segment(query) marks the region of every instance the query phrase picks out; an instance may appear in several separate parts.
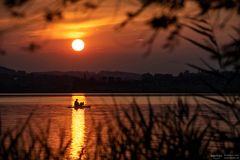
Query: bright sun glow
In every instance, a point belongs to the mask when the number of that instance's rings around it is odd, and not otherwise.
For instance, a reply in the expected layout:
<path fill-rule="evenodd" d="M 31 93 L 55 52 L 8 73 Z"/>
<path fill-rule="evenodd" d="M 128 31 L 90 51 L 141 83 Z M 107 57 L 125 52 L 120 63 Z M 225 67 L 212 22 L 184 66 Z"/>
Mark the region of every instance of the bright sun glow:
<path fill-rule="evenodd" d="M 73 50 L 76 51 L 82 51 L 83 50 L 85 45 L 83 40 L 78 39 L 74 39 L 76 40 L 73 40 L 72 45 Z"/>

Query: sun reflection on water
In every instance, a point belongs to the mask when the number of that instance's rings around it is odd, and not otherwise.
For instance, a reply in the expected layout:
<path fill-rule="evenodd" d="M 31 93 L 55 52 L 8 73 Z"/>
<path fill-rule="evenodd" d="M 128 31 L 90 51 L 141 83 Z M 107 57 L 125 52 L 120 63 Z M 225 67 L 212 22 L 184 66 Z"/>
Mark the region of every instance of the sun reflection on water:
<path fill-rule="evenodd" d="M 72 121 L 71 130 L 72 134 L 71 151 L 71 157 L 74 159 L 78 159 L 80 154 L 83 149 L 84 145 L 84 141 L 85 127 L 85 114 L 83 109 L 77 109 L 79 110 L 72 109 Z M 80 103 L 81 102 L 85 102 L 86 104 L 85 97 L 83 96 L 72 96 L 72 107 L 73 105 L 75 100 L 78 99 Z"/>

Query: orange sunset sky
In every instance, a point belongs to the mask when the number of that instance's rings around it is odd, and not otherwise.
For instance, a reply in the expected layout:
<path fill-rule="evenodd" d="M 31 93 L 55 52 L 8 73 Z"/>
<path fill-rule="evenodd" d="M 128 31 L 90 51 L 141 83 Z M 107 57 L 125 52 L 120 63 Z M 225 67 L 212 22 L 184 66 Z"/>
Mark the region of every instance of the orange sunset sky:
<path fill-rule="evenodd" d="M 158 36 L 154 43 L 151 54 L 147 57 L 143 55 L 146 48 L 143 44 L 146 39 L 152 34 L 151 28 L 146 25 L 147 18 L 159 13 L 160 9 L 156 7 L 150 8 L 123 28 L 117 29 L 122 21 L 126 19 L 126 12 L 135 10 L 140 5 L 138 1 L 124 2 L 119 5 L 115 1 L 109 0 L 104 1 L 98 9 L 94 10 L 90 10 L 83 7 L 83 1 L 72 6 L 70 5 L 64 8 L 63 17 L 65 18 L 50 23 L 45 21 L 43 14 L 45 10 L 59 8 L 59 4 L 53 0 L 36 0 L 23 6 L 19 9 L 26 11 L 26 17 L 22 18 L 12 17 L 7 9 L 1 6 L 0 11 L 0 39 L 1 41 L 0 48 L 6 50 L 6 55 L 0 56 L 0 65 L 18 70 L 25 70 L 29 72 L 36 71 L 51 71 L 55 70 L 64 71 L 92 71 L 97 72 L 102 70 L 135 72 L 140 73 L 148 72 L 155 73 L 177 73 L 190 68 L 185 63 L 200 64 L 200 58 L 208 59 L 208 54 L 188 42 L 182 40 L 178 46 L 172 51 L 162 49 L 168 31 L 160 31 Z M 216 34 L 221 42 L 225 42 L 229 39 L 228 35 L 233 33 L 227 26 L 224 30 L 216 29 Z M 85 43 L 85 47 L 83 51 L 79 52 L 73 51 L 71 45 L 72 41 L 77 38 L 82 39 Z M 190 31 L 184 30 L 184 34 L 202 41 L 201 37 Z M 28 51 L 28 46 L 32 43 L 37 44 L 37 49 L 32 52 Z M 196 10 L 192 4 L 188 4 L 187 12 L 194 13 Z M 237 21 L 235 17 L 228 23 L 233 24 Z"/>

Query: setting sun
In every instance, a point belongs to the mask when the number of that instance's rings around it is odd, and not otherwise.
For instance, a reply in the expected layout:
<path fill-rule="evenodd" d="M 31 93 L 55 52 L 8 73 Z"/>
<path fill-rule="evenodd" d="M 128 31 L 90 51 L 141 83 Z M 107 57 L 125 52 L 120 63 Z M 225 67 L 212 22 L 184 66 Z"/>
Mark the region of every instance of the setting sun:
<path fill-rule="evenodd" d="M 72 49 L 75 51 L 82 51 L 83 50 L 85 45 L 83 40 L 77 39 L 76 39 L 72 41 Z"/>

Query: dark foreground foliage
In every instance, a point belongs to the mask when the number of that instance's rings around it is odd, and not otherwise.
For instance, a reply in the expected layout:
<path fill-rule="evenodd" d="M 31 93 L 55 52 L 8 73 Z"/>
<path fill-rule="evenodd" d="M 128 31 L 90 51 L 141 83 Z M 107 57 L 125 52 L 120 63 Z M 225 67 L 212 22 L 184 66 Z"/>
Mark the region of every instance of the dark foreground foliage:
<path fill-rule="evenodd" d="M 187 159 L 191 160 L 196 159 L 211 159 L 215 155 L 222 155 L 226 154 L 239 156 L 240 152 L 240 118 L 239 120 L 240 108 L 234 103 L 225 101 L 213 106 L 203 105 L 191 106 L 179 99 L 178 104 L 171 106 L 163 106 L 154 111 L 155 108 L 149 103 L 147 111 L 149 115 L 145 115 L 139 106 L 134 102 L 130 110 L 124 110 L 121 117 L 118 111 L 113 117 L 114 121 L 107 128 L 108 137 L 104 140 L 99 137 L 99 141 L 104 142 L 99 146 L 97 146 L 97 159 L 159 159 L 174 160 Z M 231 99 L 234 97 L 224 97 Z M 117 125 L 117 129 L 112 129 Z"/>
<path fill-rule="evenodd" d="M 59 142 L 57 143 L 59 144 L 57 148 L 53 149 L 52 146 L 49 141 L 50 130 L 51 126 L 50 125 L 50 120 L 49 122 L 46 126 L 42 127 L 38 126 L 32 126 L 30 122 L 31 118 L 32 118 L 32 114 L 30 114 L 26 121 L 15 127 L 17 128 L 8 129 L 3 132 L 1 127 L 0 134 L 0 160 L 17 160 L 32 159 L 36 160 L 41 159 L 64 159 L 65 156 L 66 158 L 67 150 L 70 145 L 70 140 L 66 141 L 64 133 L 62 131 L 58 138 Z"/>
<path fill-rule="evenodd" d="M 86 142 L 85 148 L 83 148 L 84 152 L 79 153 L 79 159 L 156 159 L 175 160 L 187 159 L 191 160 L 196 159 L 213 159 L 213 156 L 226 154 L 239 157 L 240 151 L 240 109 L 238 96 L 223 96 L 217 99 L 207 97 L 210 101 L 212 105 L 204 104 L 200 104 L 192 106 L 180 99 L 175 105 L 153 106 L 149 103 L 146 107 L 140 107 L 137 103 L 133 102 L 130 108 L 120 108 L 116 105 L 116 109 L 112 115 L 106 115 L 106 122 L 104 124 L 94 124 L 96 130 L 91 134 L 96 134 L 96 141 L 89 143 Z M 71 159 L 68 152 L 71 141 L 66 139 L 62 133 L 59 137 L 59 146 L 53 149 L 49 141 L 50 122 L 44 129 L 33 130 L 29 122 L 32 115 L 30 115 L 28 119 L 18 128 L 1 132 L 0 137 L 0 142 L 1 148 L 0 155 L 1 159 Z M 212 104 L 215 100 L 215 105 Z"/>

